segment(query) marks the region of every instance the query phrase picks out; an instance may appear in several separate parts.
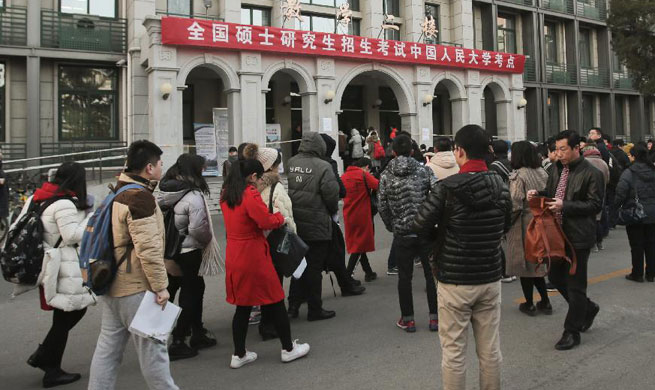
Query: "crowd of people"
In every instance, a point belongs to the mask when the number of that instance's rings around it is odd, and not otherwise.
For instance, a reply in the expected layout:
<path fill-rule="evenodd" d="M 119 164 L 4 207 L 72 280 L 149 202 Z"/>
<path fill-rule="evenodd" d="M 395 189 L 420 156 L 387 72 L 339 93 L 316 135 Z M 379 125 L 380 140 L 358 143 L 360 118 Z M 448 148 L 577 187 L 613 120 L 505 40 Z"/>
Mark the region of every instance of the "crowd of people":
<path fill-rule="evenodd" d="M 591 129 L 586 138 L 573 131 L 563 131 L 543 144 L 495 140 L 479 125 L 466 125 L 451 138 L 439 137 L 430 149 L 418 145 L 407 132 L 394 130 L 385 147 L 374 128 L 365 137 L 354 128 L 348 141 L 348 160 L 340 176 L 333 155 L 338 142 L 325 134 L 304 131 L 295 155 L 287 163 L 287 189 L 278 171 L 282 158 L 279 150 L 248 143 L 230 149 L 230 157 L 223 166 L 224 180 L 219 201 L 226 233 L 225 264 L 226 301 L 236 307 L 231 326 L 234 350 L 229 367 L 236 369 L 255 361 L 258 354 L 245 348 L 249 324 L 258 324 L 261 338 L 281 341 L 281 362 L 290 362 L 308 355 L 310 346 L 292 338 L 290 318 L 298 318 L 305 302 L 308 322 L 332 319 L 337 313 L 324 307 L 322 299 L 322 272 L 333 272 L 343 297 L 363 295 L 365 288 L 355 277 L 359 265 L 368 284 L 378 278 L 366 254 L 376 251 L 374 218 L 377 213 L 393 238 L 388 258 L 387 275 L 396 275 L 400 314 L 395 326 L 412 334 L 422 324 L 439 335 L 442 351 L 442 379 L 444 390 L 465 389 L 468 325 L 472 326 L 480 367 L 480 389 L 500 389 L 501 348 L 499 338 L 501 282 L 519 279 L 525 299 L 517 309 L 529 316 L 554 313 L 547 290 L 554 287 L 568 303 L 563 333 L 554 348 L 566 351 L 581 343 L 581 334 L 591 327 L 601 307 L 587 296 L 588 261 L 592 250 L 603 251 L 603 240 L 618 223 L 625 224 L 632 255 L 632 272 L 625 277 L 632 282 L 655 281 L 655 153 L 652 142 L 623 145 L 619 139 L 613 142 L 598 128 Z M 111 226 L 116 264 L 115 275 L 108 291 L 100 300 L 84 283 L 91 277 L 79 263 L 77 252 L 94 209 L 87 191 L 84 168 L 76 162 L 62 163 L 51 182 L 44 183 L 26 203 L 23 214 L 34 204 L 40 205 L 44 248 L 57 248 L 57 258 L 47 251 L 38 283 L 41 307 L 54 313 L 49 332 L 27 363 L 44 371 L 43 386 L 47 388 L 78 381 L 82 375 L 63 371 L 61 363 L 70 330 L 83 318 L 88 306 L 101 302 L 103 310 L 99 336 L 90 369 L 88 389 L 113 389 L 127 340 L 133 341 L 145 382 L 152 389 L 178 389 L 170 373 L 170 361 L 189 358 L 217 344 L 215 336 L 203 325 L 204 278 L 221 257 L 208 208 L 209 187 L 203 175 L 204 158 L 185 153 L 164 173 L 161 148 L 148 141 L 135 141 L 129 148 L 125 167 L 112 191 L 117 194 L 112 203 Z M 575 268 L 564 260 L 543 268 L 526 260 L 525 232 L 532 219 L 529 202 L 539 196 L 547 198 L 546 204 L 571 244 L 568 255 L 578 260 Z M 147 290 L 162 307 L 177 297 L 182 310 L 168 346 L 127 330 Z M 282 275 L 274 266 L 267 238 L 268 233 L 285 225 L 308 245 L 301 277 L 292 277 L 286 294 Z M 425 322 L 415 318 L 412 285 L 414 267 L 422 268 L 429 316 Z M 170 228 L 175 231 L 174 253 L 169 256 Z M 339 222 L 339 200 L 343 200 L 343 227 Z M 541 300 L 534 304 L 535 287 Z"/>

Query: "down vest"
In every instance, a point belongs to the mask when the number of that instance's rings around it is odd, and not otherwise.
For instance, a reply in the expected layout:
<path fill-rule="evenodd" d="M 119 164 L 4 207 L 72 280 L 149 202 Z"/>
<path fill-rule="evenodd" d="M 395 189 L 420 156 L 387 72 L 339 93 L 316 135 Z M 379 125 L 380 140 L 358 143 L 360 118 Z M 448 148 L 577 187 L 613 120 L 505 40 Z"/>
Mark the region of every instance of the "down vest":
<path fill-rule="evenodd" d="M 432 184 L 436 184 L 436 179 L 430 170 L 411 157 L 399 156 L 392 160 L 381 175 L 378 193 L 379 203 L 378 207 L 380 215 L 387 229 L 395 235 L 402 236 L 413 234 L 412 224 L 420 205 L 424 202 Z"/>
<path fill-rule="evenodd" d="M 306 241 L 328 241 L 332 239 L 332 222 L 331 217 L 338 212 L 339 188 L 335 175 L 329 162 L 322 160 L 326 154 L 326 144 L 318 132 L 304 132 L 299 149 L 299 153 L 288 161 L 288 182 L 289 194 L 293 207 L 293 214 L 299 236 Z"/>
<path fill-rule="evenodd" d="M 461 285 L 475 285 L 497 282 L 502 276 L 501 241 L 503 235 L 510 229 L 512 205 L 508 189 L 499 174 L 492 172 L 462 173 L 451 176 L 439 182 L 435 191 L 431 193 L 421 208 L 415 221 L 415 231 L 433 235 L 435 226 L 439 223 L 445 210 L 449 210 L 450 215 L 446 223 L 445 240 L 442 248 L 438 249 L 432 264 L 439 282 Z M 448 191 L 452 191 L 452 202 L 446 205 Z"/>
<path fill-rule="evenodd" d="M 63 199 L 55 202 L 45 209 L 41 217 L 44 229 L 43 237 L 45 253 L 39 282 L 43 286 L 46 303 L 51 306 L 64 311 L 81 310 L 92 304 L 96 304 L 96 298 L 91 291 L 84 286 L 77 249 L 88 221 L 84 211 L 79 210 L 71 200 Z M 53 248 L 61 236 L 62 241 L 58 248 Z M 31 203 L 31 199 L 26 203 L 26 207 Z"/>
<path fill-rule="evenodd" d="M 162 209 L 174 205 L 175 221 L 175 225 L 177 229 L 184 238 L 181 253 L 188 252 L 197 249 L 204 249 L 212 240 L 211 222 L 210 217 L 207 213 L 207 208 L 205 204 L 205 199 L 200 191 L 190 189 L 189 185 L 181 181 L 175 180 L 165 180 L 160 183 L 160 192 L 156 194 L 157 202 Z"/>

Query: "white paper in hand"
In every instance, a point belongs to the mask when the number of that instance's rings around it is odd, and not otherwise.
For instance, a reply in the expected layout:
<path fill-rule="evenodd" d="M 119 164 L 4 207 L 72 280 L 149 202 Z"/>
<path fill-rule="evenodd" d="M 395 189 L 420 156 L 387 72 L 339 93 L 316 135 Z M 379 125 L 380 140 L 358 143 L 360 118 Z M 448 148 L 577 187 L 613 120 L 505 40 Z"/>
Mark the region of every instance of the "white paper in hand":
<path fill-rule="evenodd" d="M 147 290 L 143 299 L 129 327 L 129 331 L 142 337 L 149 338 L 159 343 L 166 344 L 181 311 L 180 307 L 170 302 L 166 303 L 164 311 L 160 305 L 156 303 L 155 294 Z"/>
<path fill-rule="evenodd" d="M 297 268 L 294 272 L 292 276 L 296 279 L 300 279 L 305 270 L 307 266 L 307 263 L 305 258 L 303 258 L 301 262 Z"/>

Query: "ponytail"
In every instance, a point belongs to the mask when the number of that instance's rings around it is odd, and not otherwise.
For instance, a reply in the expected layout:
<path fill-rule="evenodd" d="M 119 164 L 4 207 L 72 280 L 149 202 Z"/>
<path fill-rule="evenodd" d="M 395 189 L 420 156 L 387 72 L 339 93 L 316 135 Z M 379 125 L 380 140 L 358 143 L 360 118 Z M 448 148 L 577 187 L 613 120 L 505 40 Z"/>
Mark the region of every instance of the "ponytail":
<path fill-rule="evenodd" d="M 242 200 L 243 194 L 248 185 L 246 178 L 255 173 L 260 177 L 264 172 L 262 164 L 257 160 L 247 159 L 249 160 L 239 160 L 232 163 L 230 167 L 230 170 L 225 180 L 221 194 L 221 202 L 226 202 L 229 208 L 233 209 L 236 206 L 240 205 Z"/>

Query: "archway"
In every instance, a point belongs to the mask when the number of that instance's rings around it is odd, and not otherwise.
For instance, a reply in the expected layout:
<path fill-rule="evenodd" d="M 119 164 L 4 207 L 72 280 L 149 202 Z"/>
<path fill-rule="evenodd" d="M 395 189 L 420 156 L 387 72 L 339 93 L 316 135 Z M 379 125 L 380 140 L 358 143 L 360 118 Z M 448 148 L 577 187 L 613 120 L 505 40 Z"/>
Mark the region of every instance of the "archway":
<path fill-rule="evenodd" d="M 503 139 L 508 139 L 509 135 L 509 114 L 508 112 L 511 101 L 509 97 L 509 92 L 506 92 L 504 87 L 494 80 L 484 84 L 481 108 L 482 127 L 486 129 L 490 135 Z"/>
<path fill-rule="evenodd" d="M 447 73 L 442 73 L 433 79 L 434 89 L 433 95 L 432 110 L 433 135 L 452 135 L 464 125 L 465 121 L 465 101 L 467 100 L 464 86 L 459 79 Z"/>

